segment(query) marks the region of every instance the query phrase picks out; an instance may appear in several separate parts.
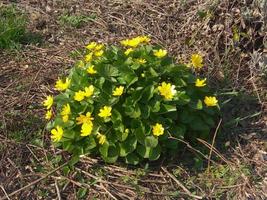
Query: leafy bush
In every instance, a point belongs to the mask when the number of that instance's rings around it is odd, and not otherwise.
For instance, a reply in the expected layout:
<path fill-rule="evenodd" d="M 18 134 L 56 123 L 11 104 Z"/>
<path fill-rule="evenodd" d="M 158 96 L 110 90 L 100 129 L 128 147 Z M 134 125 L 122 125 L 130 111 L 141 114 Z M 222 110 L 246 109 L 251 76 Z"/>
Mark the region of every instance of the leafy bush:
<path fill-rule="evenodd" d="M 219 112 L 217 98 L 210 94 L 205 80 L 195 76 L 203 64 L 202 58 L 199 54 L 192 55 L 191 64 L 175 64 L 172 58 L 167 55 L 167 51 L 149 44 L 150 40 L 147 36 L 138 37 L 121 41 L 123 48 L 116 46 L 108 46 L 94 42 L 87 44 L 84 61 L 78 61 L 71 70 L 67 78 L 60 79 L 56 82 L 55 89 L 61 92 L 55 97 L 49 95 L 43 103 L 47 110 L 46 120 L 55 119 L 48 124 L 48 129 L 51 130 L 51 137 L 55 144 L 76 155 L 90 154 L 99 155 L 107 162 L 114 163 L 120 157 L 128 164 L 137 164 L 144 159 L 157 160 L 161 154 L 176 154 L 179 147 L 179 139 L 186 138 L 193 141 L 196 137 L 207 138 Z"/>

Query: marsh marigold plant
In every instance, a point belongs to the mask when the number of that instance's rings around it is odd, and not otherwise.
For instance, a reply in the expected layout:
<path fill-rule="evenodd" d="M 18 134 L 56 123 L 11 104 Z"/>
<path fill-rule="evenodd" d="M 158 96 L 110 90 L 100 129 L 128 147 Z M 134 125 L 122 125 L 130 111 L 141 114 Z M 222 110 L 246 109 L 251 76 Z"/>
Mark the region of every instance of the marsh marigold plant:
<path fill-rule="evenodd" d="M 162 155 L 175 155 L 181 146 L 178 139 L 188 139 L 192 141 L 195 137 L 209 138 L 210 130 L 215 125 L 219 112 L 219 101 L 209 90 L 207 79 L 197 75 L 204 64 L 203 58 L 198 54 L 191 55 L 191 69 L 185 64 L 176 64 L 165 49 L 150 44 L 150 38 L 146 36 L 139 36 L 134 38 L 122 40 L 119 47 L 95 42 L 91 42 L 85 46 L 83 59 L 78 61 L 69 72 L 69 76 L 60 78 L 56 81 L 54 89 L 59 93 L 55 96 L 49 95 L 44 99 L 43 104 L 46 110 L 44 118 L 49 121 L 47 128 L 50 132 L 52 141 L 60 147 L 76 156 L 87 154 L 100 156 L 107 162 L 114 163 L 119 159 L 131 164 L 137 164 L 143 160 L 156 160 Z"/>

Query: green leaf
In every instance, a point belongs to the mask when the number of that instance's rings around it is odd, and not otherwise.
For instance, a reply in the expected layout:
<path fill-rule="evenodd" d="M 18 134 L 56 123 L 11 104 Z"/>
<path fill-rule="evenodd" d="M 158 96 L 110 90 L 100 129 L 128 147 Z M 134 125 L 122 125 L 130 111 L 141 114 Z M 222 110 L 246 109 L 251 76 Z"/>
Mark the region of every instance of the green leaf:
<path fill-rule="evenodd" d="M 133 106 L 128 106 L 126 107 L 125 108 L 125 113 L 127 116 L 131 116 L 135 111 Z"/>
<path fill-rule="evenodd" d="M 194 120 L 194 115 L 187 110 L 189 109 L 184 109 L 180 111 L 179 116 L 179 118 L 178 116 L 180 122 L 188 124 L 188 123 L 192 122 L 193 118 Z"/>
<path fill-rule="evenodd" d="M 137 153 L 144 158 L 149 158 L 149 156 L 151 148 L 149 147 L 144 146 L 142 145 L 138 145 L 137 148 Z"/>
<path fill-rule="evenodd" d="M 141 105 L 141 117 L 145 119 L 148 119 L 150 115 L 150 107 L 146 105 Z"/>
<path fill-rule="evenodd" d="M 139 143 L 143 144 L 144 146 L 145 144 L 145 137 L 146 139 L 144 131 L 144 127 L 137 127 L 139 128 L 135 129 L 134 133 Z"/>
<path fill-rule="evenodd" d="M 73 166 L 77 163 L 78 163 L 80 159 L 79 155 L 73 155 L 71 158 L 70 162 L 69 160 L 69 165 L 72 166 Z"/>
<path fill-rule="evenodd" d="M 137 70 L 141 65 L 137 63 L 133 63 L 135 64 L 131 65 L 131 67 L 133 70 Z"/>
<path fill-rule="evenodd" d="M 62 159 L 62 155 L 57 155 L 53 157 L 51 161 L 52 161 L 53 164 L 58 164 Z"/>
<path fill-rule="evenodd" d="M 178 104 L 176 105 L 180 105 L 180 106 L 188 104 L 190 102 L 190 98 L 186 93 L 185 91 L 180 91 L 182 92 L 177 92 L 177 94 L 178 100 L 174 102 Z"/>
<path fill-rule="evenodd" d="M 130 117 L 135 118 L 139 118 L 141 114 L 141 110 L 138 104 L 136 104 L 134 110 L 134 111 L 131 115 Z"/>
<path fill-rule="evenodd" d="M 86 152 L 96 147 L 97 145 L 94 138 L 90 136 L 88 137 L 87 137 L 83 140 L 81 145 L 85 144 L 83 145 L 85 145 Z"/>
<path fill-rule="evenodd" d="M 209 128 L 203 120 L 199 117 L 195 116 L 194 119 L 194 123 L 191 123 L 189 124 L 192 129 L 192 130 L 201 131 L 209 130 Z"/>
<path fill-rule="evenodd" d="M 203 108 L 202 101 L 200 100 L 198 100 L 196 107 L 196 109 L 201 110 Z"/>
<path fill-rule="evenodd" d="M 176 88 L 180 88 L 188 86 L 187 85 L 187 84 L 182 78 L 178 78 L 175 80 L 175 84 Z"/>
<path fill-rule="evenodd" d="M 165 56 L 167 57 L 164 57 L 161 61 L 161 66 L 165 66 L 170 65 L 174 62 L 173 61 L 171 57 Z M 163 70 L 165 70 L 165 67 L 160 68 Z"/>
<path fill-rule="evenodd" d="M 139 87 L 137 88 L 132 92 L 131 96 L 132 104 L 135 104 L 141 99 L 144 92 L 144 88 L 143 87 Z"/>
<path fill-rule="evenodd" d="M 158 144 L 158 138 L 154 136 L 149 136 L 145 137 L 145 146 L 148 147 L 152 147 L 152 148 L 157 146 Z"/>
<path fill-rule="evenodd" d="M 96 69 L 99 75 L 107 78 L 110 79 L 110 77 L 114 76 L 118 76 L 119 74 L 119 72 L 117 68 L 112 66 L 113 65 L 105 64 L 100 64 L 96 66 Z"/>
<path fill-rule="evenodd" d="M 183 124 L 179 124 L 179 126 L 173 126 L 175 127 L 171 128 L 170 134 L 171 132 L 171 135 L 177 138 L 183 138 L 184 134 L 185 134 L 186 130 L 185 126 Z"/>
<path fill-rule="evenodd" d="M 137 119 L 132 119 L 131 122 L 131 128 L 134 129 L 142 127 L 142 123 L 141 120 Z"/>
<path fill-rule="evenodd" d="M 64 133 L 64 137 L 70 139 L 74 139 L 76 135 L 75 131 L 71 130 L 65 130 Z"/>
<path fill-rule="evenodd" d="M 154 77 L 158 77 L 159 75 L 151 66 L 148 70 L 151 76 Z"/>
<path fill-rule="evenodd" d="M 161 152 L 161 148 L 158 144 L 156 147 L 151 149 L 149 155 L 149 160 L 153 161 L 156 160 L 160 157 Z"/>
<path fill-rule="evenodd" d="M 104 77 L 100 77 L 96 79 L 95 80 L 94 86 L 100 89 L 102 89 L 102 87 L 105 82 L 105 78 Z"/>
<path fill-rule="evenodd" d="M 138 78 L 132 69 L 126 68 L 124 68 L 120 67 L 120 77 L 117 79 L 122 79 L 126 83 L 128 87 L 134 83 L 138 80 Z"/>
<path fill-rule="evenodd" d="M 150 103 L 151 111 L 152 112 L 159 112 L 159 111 L 161 107 L 160 101 L 153 101 Z"/>
<path fill-rule="evenodd" d="M 68 102 L 70 97 L 71 96 L 67 93 L 62 93 L 60 94 L 55 97 L 54 96 L 54 101 L 60 104 L 64 104 Z"/>
<path fill-rule="evenodd" d="M 73 154 L 78 155 L 83 155 L 85 153 L 83 145 L 79 145 L 81 144 L 78 142 L 77 142 L 73 144 L 74 148 L 72 151 Z"/>
<path fill-rule="evenodd" d="M 87 188 L 80 188 L 77 193 L 77 198 L 80 199 L 84 197 L 85 197 L 86 194 L 88 190 Z"/>
<path fill-rule="evenodd" d="M 161 103 L 161 107 L 160 112 L 161 114 L 171 112 L 176 112 L 177 110 L 176 105 L 162 104 Z"/>
<path fill-rule="evenodd" d="M 126 139 L 128 136 L 128 131 L 124 131 L 126 130 L 122 131 L 117 131 L 115 132 L 118 139 L 118 140 L 122 142 L 122 141 L 126 140 Z"/>
<path fill-rule="evenodd" d="M 106 142 L 104 144 L 99 147 L 99 151 L 103 157 L 107 157 L 108 155 L 109 144 L 110 143 Z"/>
<path fill-rule="evenodd" d="M 154 93 L 154 86 L 152 83 L 151 85 L 146 87 L 143 92 L 142 99 L 143 102 L 147 102 L 153 97 Z"/>
<path fill-rule="evenodd" d="M 71 79 L 71 90 L 76 91 L 77 91 L 83 87 L 88 84 L 89 77 L 87 76 L 87 72 L 81 68 L 76 68 L 78 67 L 74 68 L 73 67 L 73 71 L 72 69 L 71 72 L 69 76 Z"/>
<path fill-rule="evenodd" d="M 108 145 L 107 150 L 104 150 L 103 152 L 104 154 L 101 153 L 102 157 L 105 161 L 109 163 L 113 163 L 116 162 L 117 158 L 118 160 L 119 152 L 119 148 L 118 148 L 114 145 Z M 106 143 L 107 145 L 107 142 L 102 145 L 103 147 Z M 105 154 L 106 156 L 103 155 Z"/>
<path fill-rule="evenodd" d="M 141 114 L 141 111 L 139 106 L 138 105 L 137 103 L 133 108 L 133 106 L 129 106 L 125 108 L 125 114 L 132 118 L 139 118 Z"/>
<path fill-rule="evenodd" d="M 130 153 L 132 154 L 128 154 L 125 159 L 126 163 L 128 164 L 137 165 L 139 162 L 139 157 L 134 153 Z"/>
<path fill-rule="evenodd" d="M 122 121 L 122 117 L 120 113 L 117 109 L 112 109 L 112 113 L 111 120 L 113 123 L 117 121 Z"/>
<path fill-rule="evenodd" d="M 64 166 L 62 169 L 64 175 L 66 176 L 70 173 L 71 169 L 70 170 L 69 166 Z"/>
<path fill-rule="evenodd" d="M 69 152 L 73 150 L 74 147 L 71 141 L 63 141 L 62 144 L 63 149 Z"/>
<path fill-rule="evenodd" d="M 189 105 L 190 105 L 191 108 L 198 110 L 202 110 L 203 107 L 202 102 L 201 100 L 196 100 L 198 101 L 191 101 Z"/>
<path fill-rule="evenodd" d="M 108 156 L 109 157 L 105 158 L 105 161 L 109 163 L 113 163 L 116 162 L 117 159 L 119 155 L 119 151 L 117 147 L 115 146 L 110 146 L 109 150 L 108 151 Z"/>
<path fill-rule="evenodd" d="M 119 143 L 120 151 L 120 156 L 123 157 L 124 157 L 135 150 L 137 145 L 137 141 L 135 137 L 129 137 L 131 138 L 127 138 L 127 140 L 121 143 Z"/>
<path fill-rule="evenodd" d="M 115 121 L 117 122 L 113 123 L 113 127 L 116 132 L 124 132 L 124 126 L 122 122 L 120 121 Z"/>

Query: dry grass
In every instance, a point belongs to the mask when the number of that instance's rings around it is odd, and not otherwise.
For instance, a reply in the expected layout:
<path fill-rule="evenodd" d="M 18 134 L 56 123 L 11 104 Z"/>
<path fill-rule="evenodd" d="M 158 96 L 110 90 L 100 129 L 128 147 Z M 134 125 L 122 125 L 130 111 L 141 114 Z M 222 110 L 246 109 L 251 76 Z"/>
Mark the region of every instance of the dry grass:
<path fill-rule="evenodd" d="M 0 199 L 77 199 L 86 191 L 85 199 L 196 199 L 202 197 L 206 199 L 266 199 L 267 183 L 267 150 L 266 135 L 267 131 L 266 82 L 267 71 L 266 41 L 266 26 L 263 22 L 267 15 L 260 1 L 203 0 L 193 1 L 154 1 L 150 0 L 142 1 L 88 1 L 44 1 L 24 0 L 14 5 L 27 12 L 31 19 L 29 29 L 42 35 L 45 42 L 40 46 L 26 46 L 20 51 L 0 51 L 0 109 L 1 113 L 0 146 Z M 106 165 L 96 158 L 84 157 L 69 174 L 66 167 L 56 170 L 60 163 L 64 163 L 69 159 L 69 155 L 51 146 L 48 134 L 44 130 L 43 110 L 40 104 L 45 94 L 54 92 L 50 90 L 59 74 L 65 73 L 79 56 L 75 51 L 84 46 L 90 39 L 110 43 L 134 35 L 152 35 L 153 42 L 163 45 L 178 61 L 187 61 L 193 52 L 200 52 L 205 56 L 206 66 L 203 72 L 217 91 L 222 101 L 228 102 L 223 108 L 223 120 L 219 131 L 214 139 L 216 148 L 200 140 L 199 145 L 207 148 L 208 153 L 212 147 L 212 156 L 204 158 L 192 147 L 188 145 L 175 161 L 163 161 L 151 163 L 149 167 L 134 168 L 120 165 Z M 61 23 L 59 19 L 63 15 L 82 15 L 97 16 L 78 29 Z M 234 28 L 241 33 L 240 40 L 233 40 Z M 194 162 L 193 156 L 199 157 L 201 162 Z M 202 166 L 196 170 L 196 163 Z M 212 165 L 207 169 L 207 163 Z M 9 4 L 8 0 L 3 2 Z"/>

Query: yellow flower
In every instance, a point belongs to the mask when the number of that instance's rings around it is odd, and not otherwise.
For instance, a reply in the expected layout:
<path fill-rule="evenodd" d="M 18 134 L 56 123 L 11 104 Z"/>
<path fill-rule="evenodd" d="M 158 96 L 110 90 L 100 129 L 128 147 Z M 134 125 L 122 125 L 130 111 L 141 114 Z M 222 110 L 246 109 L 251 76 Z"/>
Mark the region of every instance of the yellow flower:
<path fill-rule="evenodd" d="M 159 85 L 158 88 L 158 89 L 161 95 L 164 96 L 165 99 L 168 100 L 172 99 L 174 95 L 175 95 L 177 91 L 175 90 L 175 86 L 170 84 L 171 83 L 162 82 L 160 87 Z"/>
<path fill-rule="evenodd" d="M 50 109 L 52 107 L 53 103 L 53 97 L 54 96 L 50 95 L 48 97 L 47 95 L 45 102 L 44 100 L 43 104 L 47 109 Z"/>
<path fill-rule="evenodd" d="M 52 117 L 52 110 L 53 109 L 49 110 L 46 112 L 45 119 L 50 120 Z"/>
<path fill-rule="evenodd" d="M 88 86 L 90 87 L 85 87 L 84 97 L 85 95 L 85 97 L 89 97 L 93 95 L 94 90 L 94 86 L 92 85 Z"/>
<path fill-rule="evenodd" d="M 147 61 L 144 59 L 140 58 L 136 60 L 138 61 L 137 62 L 140 64 L 145 64 Z"/>
<path fill-rule="evenodd" d="M 132 51 L 133 53 L 133 48 L 129 48 L 123 53 L 128 56 Z"/>
<path fill-rule="evenodd" d="M 78 126 L 80 124 L 87 123 L 88 123 L 88 124 L 92 122 L 92 120 L 95 120 L 93 119 L 95 118 L 91 117 L 91 113 L 89 112 L 87 112 L 86 115 L 84 115 L 80 114 L 80 116 L 76 118 Z"/>
<path fill-rule="evenodd" d="M 90 123 L 83 123 L 81 129 L 81 134 L 79 135 L 83 136 L 87 136 L 91 134 L 93 127 L 93 123 L 92 122 Z"/>
<path fill-rule="evenodd" d="M 210 107 L 215 106 L 217 106 L 218 102 L 219 101 L 215 98 L 217 97 L 213 97 L 209 96 L 211 97 L 206 96 L 204 100 L 204 104 L 205 102 L 206 106 Z"/>
<path fill-rule="evenodd" d="M 126 39 L 121 41 L 120 43 L 124 46 L 129 46 L 134 48 L 138 46 L 141 43 L 146 43 L 150 42 L 150 38 L 147 36 L 137 36 L 137 37 L 130 39 Z"/>
<path fill-rule="evenodd" d="M 195 83 L 195 86 L 198 87 L 204 87 L 206 84 L 206 78 L 201 80 L 199 79 L 197 79 Z"/>
<path fill-rule="evenodd" d="M 158 136 L 165 134 L 164 133 L 164 129 L 162 125 L 163 124 L 156 123 L 153 127 L 153 131 L 152 129 L 153 135 Z"/>
<path fill-rule="evenodd" d="M 103 118 L 110 117 L 111 116 L 111 112 L 112 108 L 108 106 L 104 106 L 101 110 L 100 108 L 100 111 L 98 115 L 99 116 Z"/>
<path fill-rule="evenodd" d="M 52 136 L 51 134 L 51 139 L 55 142 L 56 142 L 60 141 L 63 135 L 63 131 L 62 127 L 58 126 L 56 126 L 56 129 L 52 129 L 51 132 Z"/>
<path fill-rule="evenodd" d="M 161 58 L 167 55 L 167 50 L 159 49 L 160 50 L 155 50 L 154 53 L 155 56 L 159 58 Z"/>
<path fill-rule="evenodd" d="M 71 80 L 68 78 L 66 78 L 65 83 L 60 79 L 56 82 L 55 89 L 59 91 L 63 91 L 67 89 L 69 87 Z"/>
<path fill-rule="evenodd" d="M 97 51 L 93 54 L 97 57 L 101 57 L 103 55 L 104 51 L 102 50 L 98 50 L 100 51 Z"/>
<path fill-rule="evenodd" d="M 69 118 L 69 114 L 71 113 L 71 109 L 69 104 L 65 104 L 67 105 L 64 105 L 62 110 L 60 114 L 61 114 L 63 122 L 67 122 Z"/>
<path fill-rule="evenodd" d="M 202 64 L 203 60 L 203 59 L 201 55 L 197 54 L 193 54 L 191 57 L 191 62 L 194 68 L 199 69 L 203 67 L 203 62 Z"/>
<path fill-rule="evenodd" d="M 129 39 L 126 39 L 119 42 L 124 46 L 128 46 L 129 42 Z"/>
<path fill-rule="evenodd" d="M 147 36 L 139 36 L 140 42 L 144 43 L 148 43 L 152 40 Z"/>
<path fill-rule="evenodd" d="M 77 92 L 75 92 L 74 100 L 78 101 L 82 101 L 85 97 L 85 92 L 80 90 Z"/>
<path fill-rule="evenodd" d="M 128 46 L 136 48 L 134 47 L 137 47 L 141 42 L 141 41 L 139 37 L 135 37 L 137 38 L 134 38 L 130 40 L 129 39 Z"/>
<path fill-rule="evenodd" d="M 84 62 L 80 60 L 80 61 L 77 62 L 77 66 L 81 68 L 84 67 Z"/>
<path fill-rule="evenodd" d="M 62 117 L 62 121 L 65 122 L 67 122 L 69 119 L 69 115 L 63 115 Z"/>
<path fill-rule="evenodd" d="M 98 133 L 97 132 L 97 137 L 99 140 L 99 144 L 102 145 L 106 142 L 106 136 L 102 134 Z"/>
<path fill-rule="evenodd" d="M 129 46 L 134 48 L 138 46 L 141 42 L 141 41 L 140 37 L 136 37 L 131 39 L 122 40 L 121 43 L 123 46 Z"/>
<path fill-rule="evenodd" d="M 85 61 L 88 62 L 92 61 L 93 55 L 92 51 L 91 53 L 87 54 L 85 57 Z"/>
<path fill-rule="evenodd" d="M 89 50 L 93 50 L 97 45 L 97 43 L 96 42 L 92 42 L 90 43 L 85 47 Z"/>
<path fill-rule="evenodd" d="M 99 51 L 103 49 L 104 45 L 102 44 L 98 44 L 95 48 L 94 50 L 97 51 Z"/>
<path fill-rule="evenodd" d="M 123 93 L 124 87 L 123 86 L 119 86 L 118 88 L 117 86 L 113 92 L 113 96 L 121 96 Z"/>
<path fill-rule="evenodd" d="M 61 113 L 62 117 L 64 115 L 69 115 L 71 113 L 71 109 L 69 104 L 65 104 L 67 105 L 64 105 L 62 110 Z"/>
<path fill-rule="evenodd" d="M 98 72 L 94 69 L 94 65 L 92 65 L 88 67 L 87 72 L 90 74 L 96 74 Z"/>

